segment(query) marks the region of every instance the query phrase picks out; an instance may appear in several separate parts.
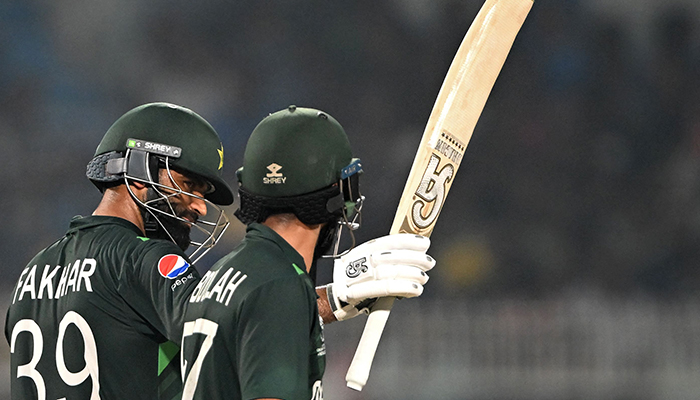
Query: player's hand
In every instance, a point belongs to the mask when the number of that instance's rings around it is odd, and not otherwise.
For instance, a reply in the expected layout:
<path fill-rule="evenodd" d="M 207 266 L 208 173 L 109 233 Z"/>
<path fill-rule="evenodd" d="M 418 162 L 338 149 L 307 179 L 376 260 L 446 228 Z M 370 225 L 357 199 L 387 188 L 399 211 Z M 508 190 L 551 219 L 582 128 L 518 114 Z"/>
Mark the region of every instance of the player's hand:
<path fill-rule="evenodd" d="M 371 306 L 377 298 L 387 296 L 405 298 L 420 296 L 423 291 L 423 286 L 429 278 L 426 272 L 434 268 L 435 260 L 425 253 L 431 244 L 429 238 L 411 234 L 398 234 L 381 237 L 364 243 L 334 261 L 333 282 L 327 286 L 328 299 L 333 313 L 338 321 L 349 319 L 363 313 L 368 313 Z"/>

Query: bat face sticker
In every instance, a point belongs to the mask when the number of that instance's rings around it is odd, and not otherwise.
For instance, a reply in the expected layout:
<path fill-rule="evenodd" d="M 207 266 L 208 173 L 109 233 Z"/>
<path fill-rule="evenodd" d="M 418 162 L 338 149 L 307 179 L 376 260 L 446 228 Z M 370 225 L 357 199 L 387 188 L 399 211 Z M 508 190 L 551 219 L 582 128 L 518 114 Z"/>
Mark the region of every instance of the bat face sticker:
<path fill-rule="evenodd" d="M 447 186 L 451 179 L 454 173 L 454 166 L 448 163 L 438 171 L 440 159 L 437 155 L 433 154 L 424 173 L 419 185 L 415 193 L 418 199 L 413 203 L 411 217 L 412 222 L 418 229 L 425 229 L 430 227 L 436 220 L 442 207 L 447 191 Z M 430 209 L 425 216 L 425 211 L 430 204 Z"/>

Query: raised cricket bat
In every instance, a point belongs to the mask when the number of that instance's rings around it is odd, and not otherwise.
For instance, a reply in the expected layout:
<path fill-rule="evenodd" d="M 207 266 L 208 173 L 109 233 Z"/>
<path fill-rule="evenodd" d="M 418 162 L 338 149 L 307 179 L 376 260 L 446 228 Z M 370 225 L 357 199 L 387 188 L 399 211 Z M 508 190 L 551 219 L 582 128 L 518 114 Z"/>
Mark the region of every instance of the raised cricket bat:
<path fill-rule="evenodd" d="M 430 237 L 476 124 L 518 32 L 530 10 L 534 0 L 486 0 L 466 34 L 447 73 L 428 121 L 395 215 L 389 234 L 408 233 Z M 346 377 L 347 387 L 360 391 L 366 384 L 377 347 L 395 298 L 380 298 L 373 307 Z"/>

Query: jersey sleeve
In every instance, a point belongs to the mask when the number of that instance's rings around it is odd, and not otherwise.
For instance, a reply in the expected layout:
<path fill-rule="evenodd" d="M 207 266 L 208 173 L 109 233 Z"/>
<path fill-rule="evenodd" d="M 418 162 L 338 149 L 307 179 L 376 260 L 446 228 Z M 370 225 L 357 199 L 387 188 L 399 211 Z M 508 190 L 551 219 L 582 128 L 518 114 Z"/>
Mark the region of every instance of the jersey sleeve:
<path fill-rule="evenodd" d="M 192 266 L 184 253 L 176 246 L 169 242 L 157 240 L 150 240 L 145 242 L 142 251 L 135 252 L 131 259 L 131 264 L 125 272 L 127 284 L 120 285 L 120 292 L 124 298 L 136 312 L 140 314 L 154 330 L 165 338 L 176 343 L 180 343 L 187 302 L 190 295 L 196 286 L 200 278 L 198 271 Z"/>
<path fill-rule="evenodd" d="M 242 399 L 266 398 L 299 399 L 310 398 L 308 378 L 309 374 L 310 332 L 312 314 L 308 295 L 301 279 L 278 279 L 264 285 L 249 293 L 241 307 L 237 328 L 238 342 L 233 344 L 238 350 L 238 368 L 241 387 Z"/>

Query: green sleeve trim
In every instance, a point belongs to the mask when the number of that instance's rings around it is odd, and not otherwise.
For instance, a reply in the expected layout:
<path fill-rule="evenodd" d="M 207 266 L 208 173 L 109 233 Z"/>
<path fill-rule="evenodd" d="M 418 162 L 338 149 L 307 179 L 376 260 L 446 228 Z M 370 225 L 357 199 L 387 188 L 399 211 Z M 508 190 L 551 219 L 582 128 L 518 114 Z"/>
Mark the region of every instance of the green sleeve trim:
<path fill-rule="evenodd" d="M 305 273 L 305 271 L 304 271 L 298 267 L 295 263 L 292 263 L 292 265 L 295 269 L 299 275 L 301 275 Z"/>
<path fill-rule="evenodd" d="M 160 376 L 165 369 L 176 356 L 179 350 L 179 346 L 172 341 L 168 341 L 160 344 L 159 348 L 158 363 L 158 375 Z"/>
<path fill-rule="evenodd" d="M 137 238 L 143 241 L 144 241 L 144 242 L 149 240 L 149 238 L 145 237 L 137 236 Z"/>

